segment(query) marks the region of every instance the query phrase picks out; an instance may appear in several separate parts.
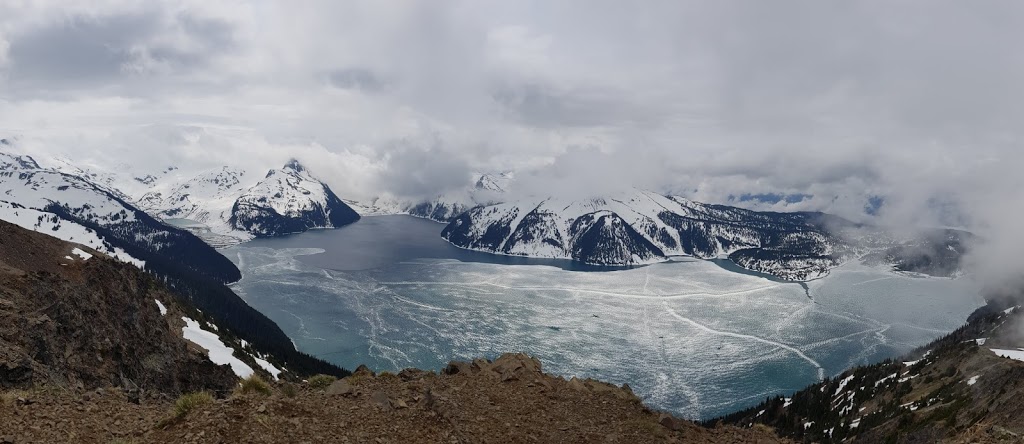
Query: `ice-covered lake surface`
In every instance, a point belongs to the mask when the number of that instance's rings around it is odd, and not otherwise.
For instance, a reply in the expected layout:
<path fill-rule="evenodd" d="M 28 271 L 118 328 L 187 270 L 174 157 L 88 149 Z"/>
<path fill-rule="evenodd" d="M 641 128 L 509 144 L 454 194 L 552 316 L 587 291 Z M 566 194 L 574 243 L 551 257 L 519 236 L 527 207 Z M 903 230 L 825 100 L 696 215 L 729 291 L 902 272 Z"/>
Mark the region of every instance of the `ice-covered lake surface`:
<path fill-rule="evenodd" d="M 752 405 L 768 396 L 789 393 L 852 366 L 897 356 L 960 326 L 981 302 L 977 285 L 969 280 L 914 277 L 856 264 L 843 265 L 825 278 L 807 283 L 808 292 L 800 285 L 732 271 L 711 261 L 684 259 L 638 268 L 598 272 L 566 262 L 503 257 L 460 250 L 439 239 L 440 224 L 405 216 L 370 216 L 345 228 L 250 242 L 221 251 L 241 268 L 244 277 L 234 287 L 245 300 L 277 322 L 302 350 L 351 369 L 364 363 L 377 370 L 397 370 L 408 367 L 440 370 L 448 361 L 522 351 L 540 358 L 546 371 L 565 376 L 591 377 L 618 384 L 628 383 L 649 406 L 696 419 L 706 419 Z"/>

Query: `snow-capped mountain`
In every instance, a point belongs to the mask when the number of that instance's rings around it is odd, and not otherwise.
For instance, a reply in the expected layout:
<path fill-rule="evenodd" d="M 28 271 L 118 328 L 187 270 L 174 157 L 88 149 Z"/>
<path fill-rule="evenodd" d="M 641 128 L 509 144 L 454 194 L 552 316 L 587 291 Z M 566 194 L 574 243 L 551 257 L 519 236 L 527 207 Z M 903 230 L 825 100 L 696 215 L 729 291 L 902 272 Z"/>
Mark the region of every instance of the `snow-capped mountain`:
<path fill-rule="evenodd" d="M 244 192 L 243 180 L 245 175 L 244 171 L 225 166 L 218 169 L 206 171 L 182 183 L 175 183 L 170 190 L 155 189 L 144 194 L 136 200 L 140 207 L 162 218 L 175 218 L 188 219 L 210 225 L 222 224 L 230 217 L 229 212 L 240 193 Z M 153 178 L 153 185 L 159 182 L 152 176 L 147 176 L 147 179 Z"/>
<path fill-rule="evenodd" d="M 742 267 L 791 280 L 807 280 L 822 276 L 835 266 L 869 251 L 892 247 L 897 244 L 884 232 L 864 228 L 840 218 L 821 213 L 781 213 L 759 212 L 732 207 L 699 203 L 678 196 L 662 196 L 648 191 L 634 191 L 611 197 L 567 201 L 550 198 L 539 201 L 515 202 L 473 208 L 455 218 L 442 232 L 442 237 L 458 247 L 503 254 L 537 257 L 569 259 L 596 265 L 637 265 L 663 261 L 670 256 L 683 255 L 707 259 L 727 257 Z M 865 230 L 870 231 L 874 245 L 859 241 Z"/>
<path fill-rule="evenodd" d="M 238 280 L 238 269 L 228 260 L 190 233 L 161 223 L 128 202 L 124 196 L 87 178 L 40 166 L 31 156 L 17 154 L 5 150 L 0 152 L 0 217 L 22 227 L 52 235 L 61 239 L 80 243 L 119 259 L 161 274 L 168 268 L 185 267 L 210 278 L 223 282 Z"/>
<path fill-rule="evenodd" d="M 477 206 L 494 204 L 500 202 L 513 177 L 511 173 L 505 173 L 493 174 L 481 173 L 474 174 L 472 186 L 465 189 L 440 195 L 431 200 L 400 205 L 401 211 L 411 215 L 446 223 L 463 213 Z"/>
<path fill-rule="evenodd" d="M 313 176 L 297 160 L 291 160 L 284 167 L 271 170 L 262 178 L 240 169 L 227 166 L 202 172 L 193 176 L 176 175 L 162 179 L 156 177 L 149 188 L 137 198 L 140 207 L 159 218 L 167 220 L 187 221 L 186 227 L 217 247 L 247 240 L 253 237 L 264 237 L 299 232 L 315 228 L 331 228 L 343 226 L 358 219 L 358 214 L 336 196 L 329 187 Z"/>
<path fill-rule="evenodd" d="M 250 239 L 252 235 L 242 231 L 234 230 L 229 223 L 231 210 L 236 200 L 252 183 L 244 182 L 248 178 L 243 170 L 225 166 L 220 168 L 204 171 L 192 176 L 181 174 L 168 175 L 160 178 L 147 174 L 146 179 L 149 184 L 136 199 L 139 206 L 150 214 L 166 221 L 177 222 L 184 228 L 188 229 L 215 247 L 231 245 Z"/>
<path fill-rule="evenodd" d="M 359 215 L 333 193 L 330 188 L 315 178 L 296 160 L 291 160 L 281 169 L 271 170 L 266 177 L 239 197 L 232 207 L 229 223 L 235 229 L 245 231 L 261 237 L 301 232 L 315 228 L 336 228 L 352 223 L 359 219 Z"/>

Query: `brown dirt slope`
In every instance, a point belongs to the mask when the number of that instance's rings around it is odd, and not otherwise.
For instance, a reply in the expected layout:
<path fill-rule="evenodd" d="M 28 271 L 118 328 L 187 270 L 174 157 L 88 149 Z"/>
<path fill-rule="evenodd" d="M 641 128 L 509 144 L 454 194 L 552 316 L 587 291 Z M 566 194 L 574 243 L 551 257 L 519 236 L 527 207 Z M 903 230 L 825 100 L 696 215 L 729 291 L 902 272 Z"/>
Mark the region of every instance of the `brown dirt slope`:
<path fill-rule="evenodd" d="M 241 393 L 203 405 L 177 418 L 170 412 L 173 402 L 165 398 L 143 398 L 137 405 L 126 401 L 119 391 L 105 391 L 82 394 L 57 393 L 11 394 L 12 401 L 0 408 L 0 428 L 10 428 L 0 434 L 12 442 L 56 442 L 221 443 L 653 443 L 784 443 L 767 428 L 742 429 L 733 427 L 706 428 L 649 410 L 627 389 L 589 380 L 566 380 L 542 374 L 539 361 L 521 354 L 508 354 L 492 362 L 480 359 L 470 363 L 453 363 L 441 374 L 410 369 L 397 374 L 375 375 L 365 369 L 327 386 L 281 384 L 272 388 L 270 394 Z"/>
<path fill-rule="evenodd" d="M 145 273 L 131 266 L 117 262 L 94 251 L 0 221 L 0 388 L 28 388 L 43 385 L 82 389 L 113 386 L 170 393 L 203 389 L 228 390 L 238 381 L 227 367 L 213 365 L 196 346 L 181 338 L 180 313 L 172 295 Z M 87 251 L 94 256 L 86 260 L 71 252 L 75 247 Z M 162 317 L 156 304 L 157 298 L 172 312 Z"/>

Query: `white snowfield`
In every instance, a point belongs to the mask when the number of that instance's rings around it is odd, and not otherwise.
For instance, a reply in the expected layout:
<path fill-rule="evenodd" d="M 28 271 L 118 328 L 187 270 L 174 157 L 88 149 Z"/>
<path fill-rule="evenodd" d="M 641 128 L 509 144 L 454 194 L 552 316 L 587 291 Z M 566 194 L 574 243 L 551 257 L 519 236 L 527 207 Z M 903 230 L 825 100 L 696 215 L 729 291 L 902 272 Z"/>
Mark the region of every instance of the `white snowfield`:
<path fill-rule="evenodd" d="M 80 177 L 41 167 L 31 158 L 26 156 L 18 156 L 0 151 L 0 200 L 39 210 L 43 210 L 52 203 L 64 206 L 73 214 L 101 223 L 109 223 L 135 220 L 135 215 L 116 199 L 116 194 L 103 187 Z"/>
<path fill-rule="evenodd" d="M 989 349 L 994 353 L 999 356 L 1016 360 L 1020 361 L 1024 361 L 1024 348 L 1019 348 L 1015 350 L 1005 349 Z"/>
<path fill-rule="evenodd" d="M 253 369 L 233 355 L 234 350 L 224 344 L 216 334 L 202 329 L 198 321 L 183 316 L 182 319 L 187 325 L 181 329 L 184 338 L 198 345 L 208 351 L 209 359 L 216 364 L 221 365 L 228 364 L 236 375 L 241 378 L 246 378 L 250 376 L 254 373 Z"/>
<path fill-rule="evenodd" d="M 264 370 L 271 374 L 275 380 L 280 378 L 278 377 L 282 371 L 264 359 L 250 354 L 253 358 L 256 363 Z"/>
<path fill-rule="evenodd" d="M 72 254 L 73 254 L 77 256 L 83 260 L 87 260 L 92 259 L 93 255 L 84 251 L 79 248 L 75 247 L 74 249 L 73 247 Z"/>
<path fill-rule="evenodd" d="M 110 247 L 92 230 L 48 211 L 52 205 L 59 205 L 67 212 L 103 225 L 134 221 L 135 213 L 120 201 L 120 194 L 88 180 L 53 169 L 41 167 L 33 158 L 0 150 L 0 218 L 24 228 L 46 234 L 59 239 L 87 246 L 114 258 L 142 268 L 145 263 L 132 257 L 119 248 Z"/>
<path fill-rule="evenodd" d="M 59 217 L 51 213 L 25 208 L 17 208 L 11 203 L 0 200 L 0 219 L 27 229 L 51 236 L 66 241 L 84 245 L 118 260 L 131 264 L 139 268 L 144 268 L 145 262 L 134 258 L 119 248 L 110 247 L 93 231 L 74 222 Z"/>
<path fill-rule="evenodd" d="M 232 208 L 239 196 L 256 183 L 256 177 L 248 175 L 244 170 L 226 167 L 204 171 L 194 176 L 184 176 L 180 173 L 154 180 L 151 186 L 135 197 L 140 208 L 154 216 L 167 219 L 173 218 L 186 219 L 201 223 L 217 234 L 230 236 L 243 241 L 252 237 L 247 233 L 232 229 L 229 223 Z"/>

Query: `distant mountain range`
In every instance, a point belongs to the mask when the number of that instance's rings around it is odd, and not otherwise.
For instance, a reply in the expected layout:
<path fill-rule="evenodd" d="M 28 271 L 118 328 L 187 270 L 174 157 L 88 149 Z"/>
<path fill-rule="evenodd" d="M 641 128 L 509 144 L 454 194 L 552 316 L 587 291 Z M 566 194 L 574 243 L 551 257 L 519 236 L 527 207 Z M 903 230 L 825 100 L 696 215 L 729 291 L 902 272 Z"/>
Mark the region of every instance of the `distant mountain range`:
<path fill-rule="evenodd" d="M 154 271 L 165 265 L 176 268 L 182 267 L 221 282 L 232 282 L 241 276 L 232 263 L 189 232 L 164 224 L 132 205 L 123 194 L 92 181 L 88 178 L 41 167 L 32 157 L 0 151 L 0 212 L 6 220 L 30 229 L 46 233 L 62 239 L 81 243 L 120 259 Z"/>
<path fill-rule="evenodd" d="M 68 159 L 53 159 L 54 168 L 42 168 L 32 157 L 8 154 L 0 165 L 9 183 L 14 170 L 53 180 L 20 181 L 0 203 L 10 208 L 19 205 L 47 216 L 25 211 L 16 218 L 34 218 L 37 226 L 54 217 L 76 218 L 103 225 L 122 225 L 152 216 L 170 225 L 188 230 L 216 248 L 258 237 L 272 237 L 320 228 L 337 228 L 357 221 L 361 214 L 407 214 L 446 223 L 440 236 L 459 247 L 498 254 L 566 259 L 597 265 L 631 266 L 662 262 L 673 256 L 691 256 L 704 259 L 727 258 L 745 269 L 799 281 L 819 278 L 840 264 L 854 259 L 893 265 L 896 269 L 945 276 L 957 275 L 969 233 L 953 230 L 924 230 L 908 239 L 883 228 L 863 225 L 823 213 L 805 212 L 787 213 L 759 212 L 729 206 L 705 204 L 637 189 L 594 198 L 570 200 L 554 198 L 512 199 L 507 192 L 514 177 L 511 173 L 476 173 L 464 187 L 423 201 L 383 197 L 366 202 L 344 201 L 296 159 L 259 177 L 231 165 L 190 175 L 175 166 L 144 174 L 112 173 L 81 168 Z M 97 249 L 124 256 L 115 246 L 92 240 Z M 160 231 L 174 229 L 153 221 Z M 34 183 L 31 193 L 24 186 Z"/>
<path fill-rule="evenodd" d="M 631 266 L 665 261 L 671 256 L 684 255 L 707 259 L 727 258 L 744 268 L 795 281 L 814 279 L 826 275 L 830 269 L 855 258 L 891 263 L 900 269 L 948 276 L 959 272 L 959 258 L 965 251 L 961 241 L 969 233 L 952 230 L 926 230 L 925 234 L 911 239 L 901 239 L 881 228 L 857 224 L 828 214 L 809 212 L 784 213 L 758 212 L 729 206 L 704 204 L 676 196 L 664 196 L 646 191 L 636 190 L 614 196 L 577 200 L 544 199 L 519 201 L 476 207 L 456 217 L 442 230 L 442 237 L 458 247 L 494 253 L 534 257 L 568 259 L 595 265 Z"/>

